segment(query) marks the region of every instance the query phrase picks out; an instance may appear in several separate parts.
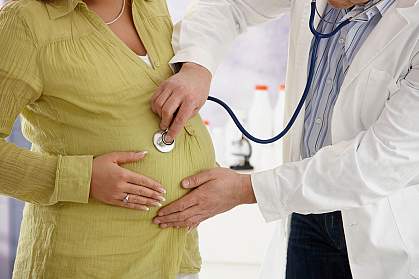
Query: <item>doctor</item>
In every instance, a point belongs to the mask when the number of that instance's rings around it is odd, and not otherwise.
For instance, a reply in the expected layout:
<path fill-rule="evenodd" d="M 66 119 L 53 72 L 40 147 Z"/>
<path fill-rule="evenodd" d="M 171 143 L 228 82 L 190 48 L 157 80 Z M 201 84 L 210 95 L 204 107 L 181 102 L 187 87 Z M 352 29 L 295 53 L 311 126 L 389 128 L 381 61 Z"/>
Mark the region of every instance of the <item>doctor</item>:
<path fill-rule="evenodd" d="M 204 220 L 241 204 L 257 202 L 266 221 L 282 220 L 290 216 L 286 273 L 286 279 L 398 279 L 419 278 L 419 5 L 416 0 L 383 0 L 371 10 L 367 8 L 376 2 L 362 0 L 318 0 L 317 7 L 323 20 L 317 20 L 317 30 L 327 34 L 351 13 L 363 13 L 333 37 L 321 41 L 316 59 L 315 77 L 304 110 L 284 142 L 284 165 L 250 176 L 237 174 L 227 169 L 214 169 L 183 180 L 182 186 L 196 189 L 180 200 L 160 210 L 154 222 L 164 228 L 176 226 L 195 226 Z M 187 121 L 204 103 L 208 94 L 211 77 L 236 37 L 248 27 L 277 17 L 289 9 L 291 14 L 291 23 L 285 119 L 289 119 L 301 96 L 305 84 L 313 36 L 308 27 L 311 0 L 197 0 L 183 21 L 176 26 L 174 36 L 175 56 L 172 63 L 184 63 L 179 73 L 164 83 L 153 97 L 152 109 L 162 117 L 161 128 L 169 128 L 169 136 L 174 137 Z M 281 278 L 282 274 L 272 274 L 272 278 Z"/>

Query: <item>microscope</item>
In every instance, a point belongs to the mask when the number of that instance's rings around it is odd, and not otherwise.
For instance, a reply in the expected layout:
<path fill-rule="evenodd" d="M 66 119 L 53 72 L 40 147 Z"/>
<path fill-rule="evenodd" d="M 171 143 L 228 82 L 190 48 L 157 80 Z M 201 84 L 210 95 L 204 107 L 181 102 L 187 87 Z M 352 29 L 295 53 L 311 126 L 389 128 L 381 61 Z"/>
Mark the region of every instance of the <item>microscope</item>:
<path fill-rule="evenodd" d="M 230 169 L 241 171 L 246 171 L 253 170 L 254 168 L 250 163 L 250 159 L 252 155 L 252 147 L 250 142 L 243 134 L 241 138 L 242 139 L 233 142 L 233 146 L 234 150 L 233 155 L 239 157 L 239 163 L 235 165 L 230 166 Z"/>

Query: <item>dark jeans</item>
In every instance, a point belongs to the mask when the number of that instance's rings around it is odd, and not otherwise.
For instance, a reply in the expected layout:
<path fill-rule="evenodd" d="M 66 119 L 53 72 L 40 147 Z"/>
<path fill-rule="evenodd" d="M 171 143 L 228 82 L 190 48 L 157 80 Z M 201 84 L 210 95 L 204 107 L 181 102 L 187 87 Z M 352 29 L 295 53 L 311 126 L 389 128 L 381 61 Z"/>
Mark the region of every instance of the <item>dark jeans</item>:
<path fill-rule="evenodd" d="M 302 215 L 294 213 L 291 218 L 291 228 L 287 256 L 286 279 L 352 279 L 347 253 L 346 244 L 341 214 L 340 212 L 332 212 L 334 213 L 322 214 Z"/>

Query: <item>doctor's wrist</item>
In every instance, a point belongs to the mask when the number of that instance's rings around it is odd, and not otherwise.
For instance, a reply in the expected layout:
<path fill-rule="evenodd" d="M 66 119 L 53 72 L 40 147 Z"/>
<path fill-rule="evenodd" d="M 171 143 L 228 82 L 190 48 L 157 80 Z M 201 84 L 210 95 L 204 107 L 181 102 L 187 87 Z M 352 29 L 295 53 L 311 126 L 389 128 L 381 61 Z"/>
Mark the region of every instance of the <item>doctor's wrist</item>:
<path fill-rule="evenodd" d="M 241 194 L 240 204 L 253 204 L 257 202 L 256 199 L 253 189 L 250 175 L 246 175 L 242 174 L 240 176 L 240 184 L 239 182 L 240 187 L 239 191 Z"/>
<path fill-rule="evenodd" d="M 193 71 L 198 72 L 202 75 L 210 79 L 210 80 L 212 79 L 212 75 L 210 71 L 206 68 L 203 66 L 196 63 L 190 62 L 183 62 L 180 71 L 188 71 L 192 70 Z"/>

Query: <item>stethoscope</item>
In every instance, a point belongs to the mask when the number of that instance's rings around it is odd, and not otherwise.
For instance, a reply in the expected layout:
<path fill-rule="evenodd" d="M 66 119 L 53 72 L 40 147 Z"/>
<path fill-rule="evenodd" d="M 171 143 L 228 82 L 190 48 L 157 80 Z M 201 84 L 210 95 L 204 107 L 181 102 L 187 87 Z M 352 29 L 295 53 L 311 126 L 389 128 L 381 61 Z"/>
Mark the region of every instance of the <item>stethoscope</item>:
<path fill-rule="evenodd" d="M 208 96 L 208 100 L 216 103 L 223 107 L 230 116 L 237 127 L 243 135 L 253 142 L 261 144 L 268 144 L 273 143 L 279 140 L 287 134 L 294 124 L 303 107 L 309 93 L 314 77 L 314 71 L 318 53 L 318 49 L 321 39 L 330 38 L 337 34 L 341 29 L 363 14 L 384 0 L 374 0 L 369 3 L 369 7 L 358 13 L 350 16 L 339 24 L 334 30 L 329 33 L 319 33 L 314 26 L 316 11 L 317 13 L 316 0 L 311 0 L 311 12 L 309 22 L 309 29 L 314 36 L 314 40 L 312 47 L 307 82 L 304 91 L 296 108 L 285 128 L 280 133 L 273 137 L 268 139 L 260 139 L 250 134 L 243 126 L 231 108 L 226 103 L 219 99 L 212 96 Z M 153 137 L 153 142 L 156 148 L 161 152 L 166 153 L 172 151 L 175 146 L 175 139 L 171 142 L 166 142 L 165 137 L 168 131 L 166 130 L 156 132 Z M 319 15 L 322 20 L 326 20 L 323 18 Z"/>

